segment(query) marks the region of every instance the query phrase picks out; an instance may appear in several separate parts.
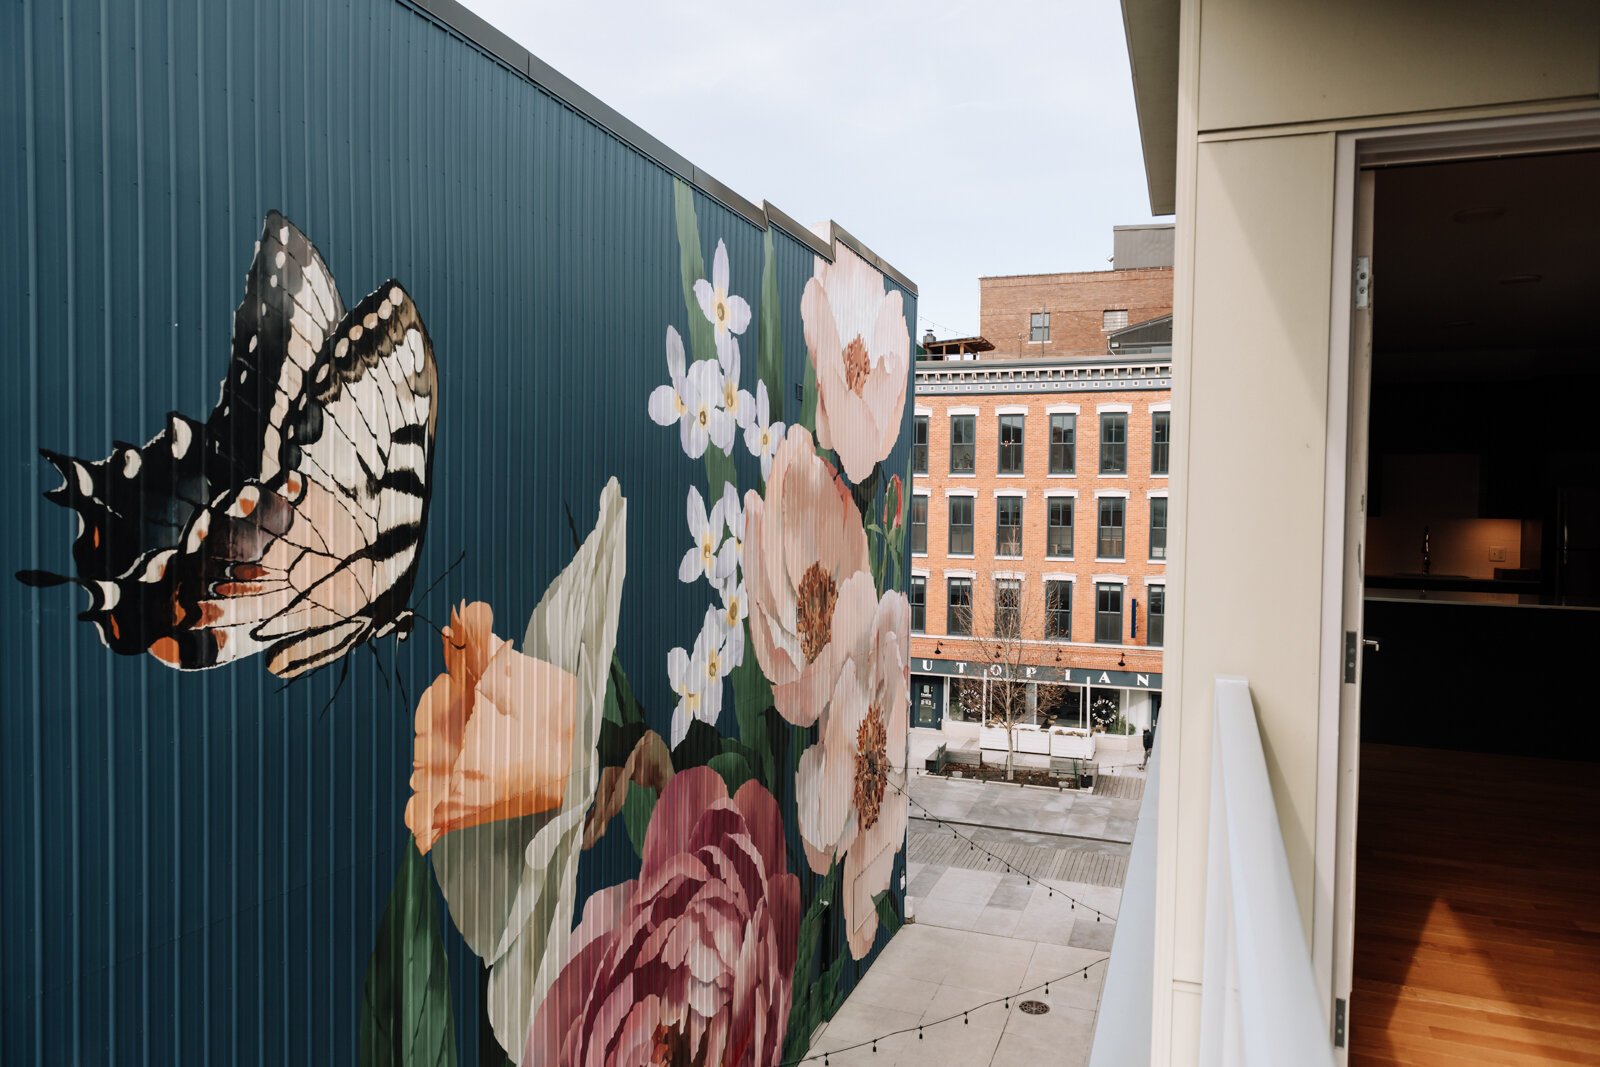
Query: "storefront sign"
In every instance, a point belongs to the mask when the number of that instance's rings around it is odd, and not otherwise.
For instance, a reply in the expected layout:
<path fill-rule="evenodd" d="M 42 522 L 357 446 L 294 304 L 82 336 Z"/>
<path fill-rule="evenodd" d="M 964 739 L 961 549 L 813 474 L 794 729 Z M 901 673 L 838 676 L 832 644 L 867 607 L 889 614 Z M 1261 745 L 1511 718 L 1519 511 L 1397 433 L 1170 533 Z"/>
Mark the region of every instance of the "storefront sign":
<path fill-rule="evenodd" d="M 960 677 L 1006 679 L 1028 682 L 1118 687 L 1122 688 L 1160 690 L 1162 686 L 1162 674 L 1127 671 L 1028 665 L 1015 666 L 977 661 L 955 661 L 914 657 L 911 670 L 920 673 Z"/>

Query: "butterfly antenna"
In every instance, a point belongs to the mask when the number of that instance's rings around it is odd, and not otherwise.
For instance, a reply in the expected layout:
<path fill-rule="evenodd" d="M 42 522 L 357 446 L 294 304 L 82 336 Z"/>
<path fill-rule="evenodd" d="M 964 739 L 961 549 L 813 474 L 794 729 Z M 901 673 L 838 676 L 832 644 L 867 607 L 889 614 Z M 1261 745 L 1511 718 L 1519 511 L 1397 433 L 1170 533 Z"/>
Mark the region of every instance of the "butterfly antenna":
<path fill-rule="evenodd" d="M 319 714 L 319 720 L 325 717 L 327 712 L 337 700 L 349 675 L 350 656 L 346 655 L 340 658 L 341 667 L 338 681 L 333 694 L 321 710 Z"/>
<path fill-rule="evenodd" d="M 402 707 L 405 712 L 411 713 L 413 709 L 404 682 L 404 672 L 400 669 L 398 645 L 394 645 L 392 654 L 391 667 L 396 685 L 399 691 Z"/>
<path fill-rule="evenodd" d="M 424 599 L 458 566 L 465 560 L 467 551 L 463 550 L 449 567 L 425 589 L 421 595 L 415 598 L 419 602 Z"/>
<path fill-rule="evenodd" d="M 427 617 L 412 609 L 411 615 L 421 621 L 436 632 L 439 636 L 453 648 L 459 651 L 465 649 L 465 642 L 459 643 L 448 633 Z"/>
<path fill-rule="evenodd" d="M 386 692 L 393 692 L 390 683 L 380 656 L 374 644 L 366 641 L 365 645 L 371 653 L 377 668 L 377 674 L 380 679 L 385 685 Z"/>

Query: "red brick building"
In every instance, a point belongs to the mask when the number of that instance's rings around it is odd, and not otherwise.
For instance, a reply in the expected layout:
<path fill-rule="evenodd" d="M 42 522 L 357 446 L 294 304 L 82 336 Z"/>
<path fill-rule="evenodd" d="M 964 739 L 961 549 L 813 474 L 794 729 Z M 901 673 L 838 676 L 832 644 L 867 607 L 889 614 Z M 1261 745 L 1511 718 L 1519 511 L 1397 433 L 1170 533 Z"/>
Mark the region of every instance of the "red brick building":
<path fill-rule="evenodd" d="M 965 355 L 920 360 L 916 373 L 912 523 L 913 725 L 959 735 L 978 735 L 988 690 L 961 680 L 1017 676 L 1029 689 L 1027 722 L 1088 725 L 1090 703 L 1111 706 L 1124 729 L 1142 730 L 1159 706 L 1164 628 L 1167 486 L 1170 455 L 1170 266 L 982 280 L 982 318 L 993 351 L 984 351 L 984 338 L 931 345 L 930 351 Z M 1050 306 L 1047 339 L 1018 342 L 1017 336 L 1040 324 L 1028 307 Z M 1107 310 L 1129 312 L 1117 331 L 1101 329 Z"/>

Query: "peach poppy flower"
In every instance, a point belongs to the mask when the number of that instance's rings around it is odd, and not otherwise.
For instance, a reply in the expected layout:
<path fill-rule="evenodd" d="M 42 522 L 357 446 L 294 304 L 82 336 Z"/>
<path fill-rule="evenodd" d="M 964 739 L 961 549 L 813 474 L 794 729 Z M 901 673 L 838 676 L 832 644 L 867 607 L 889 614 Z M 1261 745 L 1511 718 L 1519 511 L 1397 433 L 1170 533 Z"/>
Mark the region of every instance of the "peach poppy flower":
<path fill-rule="evenodd" d="M 816 433 L 821 447 L 835 451 L 852 483 L 866 479 L 876 463 L 888 456 L 899 437 L 909 376 L 910 338 L 899 290 L 886 291 L 882 275 L 849 249 L 840 247 L 837 260 L 830 265 L 819 258 L 800 300 L 803 332 L 817 380 Z"/>
<path fill-rule="evenodd" d="M 878 603 L 869 624 L 843 636 L 852 655 L 839 676 L 819 730 L 819 742 L 803 752 L 796 776 L 797 816 L 804 849 L 813 871 L 824 874 L 838 857 L 843 856 L 842 891 L 847 939 L 854 959 L 869 954 L 878 929 L 874 896 L 889 888 L 895 857 L 905 840 L 909 804 L 904 791 L 908 729 L 910 605 L 904 593 L 890 591 Z"/>
<path fill-rule="evenodd" d="M 804 427 L 792 426 L 776 453 L 764 495 L 752 490 L 746 493 L 744 571 L 752 645 L 764 675 L 773 686 L 775 707 L 788 721 L 806 727 L 817 721 L 836 683 L 846 652 L 834 640 L 835 630 L 854 621 L 864 626 L 870 619 L 876 599 L 870 574 L 865 531 L 858 511 L 848 493 L 840 491 L 830 467 L 817 456 L 812 437 Z"/>
<path fill-rule="evenodd" d="M 455 829 L 546 811 L 561 804 L 571 763 L 570 742 L 575 716 L 575 678 L 570 672 L 523 654 L 492 632 L 493 615 L 489 604 L 476 602 L 452 610 L 451 623 L 442 631 L 446 669 L 424 693 L 417 707 L 412 795 L 404 816 L 424 856 L 440 836 Z"/>

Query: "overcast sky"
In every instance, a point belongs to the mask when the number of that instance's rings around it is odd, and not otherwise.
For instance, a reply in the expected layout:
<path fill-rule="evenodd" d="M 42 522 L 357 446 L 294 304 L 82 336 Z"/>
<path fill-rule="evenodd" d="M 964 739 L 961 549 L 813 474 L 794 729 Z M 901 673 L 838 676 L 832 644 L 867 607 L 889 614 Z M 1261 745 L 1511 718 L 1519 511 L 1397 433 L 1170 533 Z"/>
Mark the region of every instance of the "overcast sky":
<path fill-rule="evenodd" d="M 749 200 L 767 200 L 807 225 L 831 217 L 919 284 L 919 327 L 949 337 L 978 332 L 978 276 L 1106 268 L 1113 225 L 1151 222 L 1118 0 L 854 0 L 765 3 L 692 3 L 675 0 L 465 0 L 466 6 Z"/>

